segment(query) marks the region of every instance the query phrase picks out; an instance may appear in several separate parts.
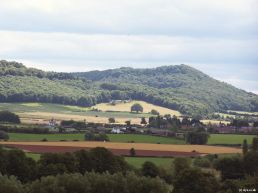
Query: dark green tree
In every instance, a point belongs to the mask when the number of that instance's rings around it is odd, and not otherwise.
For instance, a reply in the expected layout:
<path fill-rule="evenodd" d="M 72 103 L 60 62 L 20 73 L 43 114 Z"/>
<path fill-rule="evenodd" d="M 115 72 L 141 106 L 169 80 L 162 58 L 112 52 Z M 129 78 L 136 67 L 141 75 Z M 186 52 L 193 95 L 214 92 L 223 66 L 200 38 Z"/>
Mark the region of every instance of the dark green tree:
<path fill-rule="evenodd" d="M 136 152 L 134 148 L 131 148 L 130 151 L 130 155 L 131 157 L 135 157 L 136 156 Z"/>
<path fill-rule="evenodd" d="M 248 152 L 248 144 L 246 139 L 244 139 L 242 147 L 242 151 L 244 155 Z"/>
<path fill-rule="evenodd" d="M 150 113 L 154 115 L 159 115 L 160 114 L 157 110 L 153 109 L 152 109 Z"/>
<path fill-rule="evenodd" d="M 180 173 L 179 174 L 176 178 L 175 182 L 173 184 L 174 186 L 173 193 L 212 193 L 217 192 L 218 188 L 219 188 L 219 184 L 216 179 L 213 175 L 209 173 L 205 173 L 200 170 L 196 169 L 186 169 Z"/>
<path fill-rule="evenodd" d="M 138 112 L 143 112 L 143 108 L 141 104 L 137 103 L 136 103 L 132 105 L 131 108 L 131 112 L 135 112 L 140 113 Z"/>
<path fill-rule="evenodd" d="M 258 151 L 258 137 L 254 137 L 252 143 L 252 150 L 254 151 Z"/>
<path fill-rule="evenodd" d="M 7 111 L 0 111 L 0 122 L 4 122 L 17 123 L 19 124 L 20 123 L 20 119 L 19 116 L 11 112 Z"/>
<path fill-rule="evenodd" d="M 221 171 L 221 174 L 222 180 L 231 179 L 240 179 L 244 177 L 244 172 L 245 174 L 244 168 L 244 164 L 242 158 L 243 157 L 238 156 L 234 156 L 232 157 L 227 157 L 219 159 L 215 164 L 215 168 L 220 171 Z"/>
<path fill-rule="evenodd" d="M 7 134 L 5 131 L 1 131 L 0 129 L 0 141 L 1 139 L 8 140 L 9 138 L 8 132 Z"/>
<path fill-rule="evenodd" d="M 202 145 L 207 143 L 208 142 L 209 134 L 205 132 L 195 131 L 191 131 L 193 132 L 188 132 L 186 136 L 186 142 L 190 144 L 198 144 Z"/>
<path fill-rule="evenodd" d="M 258 152 L 256 151 L 249 151 L 249 152 L 245 154 L 243 161 L 244 169 L 245 169 L 245 173 L 249 175 L 254 176 L 258 175 Z"/>
<path fill-rule="evenodd" d="M 142 166 L 142 167 L 141 171 L 144 176 L 155 177 L 159 175 L 159 170 L 157 166 L 153 163 L 148 161 L 146 161 Z"/>
<path fill-rule="evenodd" d="M 26 193 L 24 187 L 21 183 L 21 182 L 17 180 L 14 176 L 9 177 L 5 175 L 6 176 L 2 176 L 2 174 L 0 174 L 0 193 Z"/>
<path fill-rule="evenodd" d="M 109 123 L 115 123 L 115 118 L 112 117 L 108 119 Z"/>
<path fill-rule="evenodd" d="M 144 118 L 146 117 L 142 117 L 141 120 L 141 124 L 142 124 L 146 125 L 147 123 L 146 119 Z"/>
<path fill-rule="evenodd" d="M 189 169 L 191 165 L 191 160 L 189 158 L 185 158 L 177 157 L 179 158 L 175 158 L 173 162 L 173 164 L 174 176 L 178 176 L 180 173 L 186 169 Z"/>

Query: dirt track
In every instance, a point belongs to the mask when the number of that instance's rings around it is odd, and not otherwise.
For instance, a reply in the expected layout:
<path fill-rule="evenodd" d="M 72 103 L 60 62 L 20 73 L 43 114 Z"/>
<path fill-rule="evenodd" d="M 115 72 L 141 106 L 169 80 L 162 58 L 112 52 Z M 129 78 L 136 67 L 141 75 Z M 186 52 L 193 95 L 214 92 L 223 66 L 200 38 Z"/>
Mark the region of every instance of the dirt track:
<path fill-rule="evenodd" d="M 17 147 L 27 151 L 40 153 L 51 152 L 70 152 L 82 149 L 88 149 L 96 147 L 104 147 L 111 150 L 114 153 L 118 155 L 129 155 L 129 150 L 133 147 L 136 151 L 137 155 L 142 156 L 162 156 L 166 157 L 181 156 L 195 156 L 203 154 L 214 154 L 237 153 L 241 153 L 241 149 L 228 147 L 222 147 L 203 145 L 177 145 L 157 144 L 135 143 L 123 143 L 101 142 L 0 142 L 1 144 L 9 146 Z"/>

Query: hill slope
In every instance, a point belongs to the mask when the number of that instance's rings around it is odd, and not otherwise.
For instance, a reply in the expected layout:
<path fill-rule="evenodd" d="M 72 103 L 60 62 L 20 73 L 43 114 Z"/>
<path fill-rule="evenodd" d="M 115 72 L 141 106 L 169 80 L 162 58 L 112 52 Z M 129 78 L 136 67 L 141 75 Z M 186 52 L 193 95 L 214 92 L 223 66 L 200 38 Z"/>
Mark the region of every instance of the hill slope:
<path fill-rule="evenodd" d="M 186 65 L 167 66 L 151 69 L 144 69 L 122 68 L 111 70 L 86 72 L 80 73 L 65 73 L 45 72 L 37 69 L 27 68 L 21 64 L 14 62 L 0 61 L 0 102 L 47 102 L 85 106 L 91 106 L 97 103 L 103 102 L 107 102 L 113 99 L 129 99 L 142 100 L 154 104 L 178 110 L 183 113 L 188 114 L 205 114 L 211 112 L 232 109 L 230 110 L 258 111 L 258 96 L 254 94 L 243 91 L 225 83 L 220 82 L 212 78 L 197 70 Z"/>
<path fill-rule="evenodd" d="M 258 96 L 236 88 L 228 84 L 218 81 L 195 69 L 186 65 L 179 65 L 175 66 L 165 66 L 152 69 L 142 69 L 124 68 L 102 71 L 96 71 L 81 73 L 76 73 L 77 76 L 83 77 L 98 83 L 101 88 L 107 90 L 134 91 L 136 94 L 132 97 L 156 104 L 179 110 L 184 113 L 201 113 L 231 109 L 238 109 L 252 111 L 257 111 L 258 104 L 257 101 Z"/>

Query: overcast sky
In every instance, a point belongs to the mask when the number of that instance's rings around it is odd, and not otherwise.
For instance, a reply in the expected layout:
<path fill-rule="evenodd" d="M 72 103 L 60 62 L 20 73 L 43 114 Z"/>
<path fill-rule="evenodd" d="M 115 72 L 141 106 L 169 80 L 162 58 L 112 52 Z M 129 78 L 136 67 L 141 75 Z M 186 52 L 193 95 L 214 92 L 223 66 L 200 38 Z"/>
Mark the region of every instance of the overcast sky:
<path fill-rule="evenodd" d="M 163 65 L 187 64 L 201 70 L 211 76 L 229 83 L 241 88 L 258 94 L 258 0 L 140 0 L 0 0 L 0 59 L 21 61 L 27 66 L 54 71 L 90 71 L 88 70 L 115 68 L 125 66 L 140 68 L 155 67 Z"/>

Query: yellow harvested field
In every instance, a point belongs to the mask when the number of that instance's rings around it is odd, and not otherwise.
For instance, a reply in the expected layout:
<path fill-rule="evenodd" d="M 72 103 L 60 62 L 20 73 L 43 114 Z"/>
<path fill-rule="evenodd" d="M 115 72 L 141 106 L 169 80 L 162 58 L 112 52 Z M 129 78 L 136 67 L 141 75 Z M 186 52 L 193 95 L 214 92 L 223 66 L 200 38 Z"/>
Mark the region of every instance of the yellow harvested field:
<path fill-rule="evenodd" d="M 230 110 L 227 112 L 230 112 L 242 114 L 254 115 L 258 115 L 258 112 L 253 112 L 239 111 Z"/>
<path fill-rule="evenodd" d="M 154 109 L 158 111 L 161 115 L 169 114 L 179 116 L 181 115 L 179 111 L 173 110 L 163 107 L 162 107 L 155 105 L 142 101 L 133 101 L 125 103 L 121 103 L 114 105 L 112 105 L 108 103 L 101 103 L 94 106 L 91 108 L 95 108 L 104 111 L 115 111 L 130 112 L 131 110 L 131 106 L 136 103 L 138 103 L 142 105 L 143 109 L 143 113 L 150 113 L 152 109 Z"/>
<path fill-rule="evenodd" d="M 31 123 L 29 124 L 36 123 L 40 124 L 44 123 L 48 123 L 49 120 L 53 118 L 57 120 L 57 121 L 66 120 L 70 120 L 72 119 L 76 121 L 83 121 L 85 118 L 87 122 L 104 123 L 108 123 L 108 117 L 104 117 L 88 116 L 79 115 L 71 114 L 54 113 L 46 112 L 27 112 L 25 113 L 16 113 L 21 117 L 21 121 L 24 123 Z M 140 118 L 115 118 L 116 122 L 116 123 L 125 124 L 125 120 L 126 121 L 130 120 L 132 124 L 140 124 L 141 120 Z"/>
<path fill-rule="evenodd" d="M 99 147 L 104 147 L 108 149 L 115 149 L 128 150 L 132 148 L 139 150 L 163 151 L 182 152 L 190 152 L 194 151 L 198 152 L 202 154 L 223 154 L 240 153 L 242 152 L 240 148 L 224 147 L 215 146 L 201 145 L 179 145 L 157 144 L 135 143 L 125 143 L 103 142 L 8 142 L 0 141 L 0 144 L 5 145 L 30 145 L 43 146 L 76 147 L 90 148 Z"/>
<path fill-rule="evenodd" d="M 206 124 L 206 125 L 210 123 L 211 124 L 215 125 L 219 125 L 221 123 L 225 124 L 229 124 L 231 122 L 227 121 L 223 121 L 213 120 L 201 120 L 202 123 Z"/>

